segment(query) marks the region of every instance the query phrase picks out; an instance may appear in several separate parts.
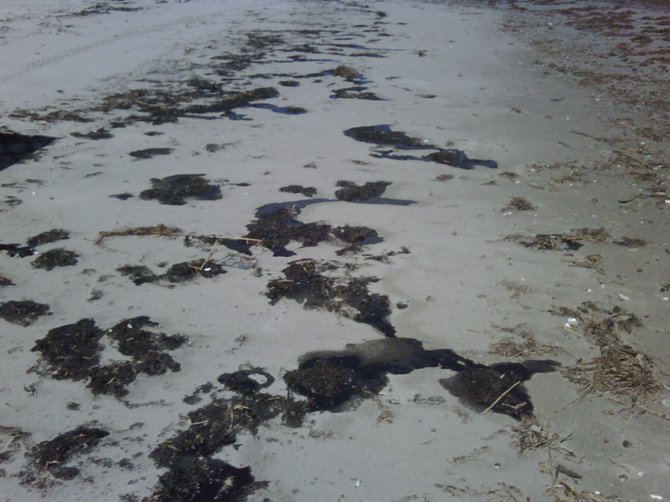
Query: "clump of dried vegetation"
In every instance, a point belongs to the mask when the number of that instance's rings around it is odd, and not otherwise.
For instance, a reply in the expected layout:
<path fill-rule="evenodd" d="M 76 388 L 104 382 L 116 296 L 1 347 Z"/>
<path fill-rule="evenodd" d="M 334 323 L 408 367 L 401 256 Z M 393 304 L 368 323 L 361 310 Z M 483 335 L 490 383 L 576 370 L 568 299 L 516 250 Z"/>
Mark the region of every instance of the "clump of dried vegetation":
<path fill-rule="evenodd" d="M 550 313 L 561 316 L 568 316 L 576 319 L 584 335 L 599 348 L 600 355 L 592 360 L 579 363 L 575 366 L 566 369 L 566 376 L 583 387 L 583 395 L 595 390 L 617 396 L 625 396 L 635 400 L 651 395 L 663 388 L 651 359 L 624 342 L 621 333 L 631 333 L 634 329 L 643 326 L 640 320 L 635 314 L 629 313 L 618 307 L 609 310 L 601 308 L 592 302 L 586 302 L 576 309 L 560 307 L 550 309 Z"/>

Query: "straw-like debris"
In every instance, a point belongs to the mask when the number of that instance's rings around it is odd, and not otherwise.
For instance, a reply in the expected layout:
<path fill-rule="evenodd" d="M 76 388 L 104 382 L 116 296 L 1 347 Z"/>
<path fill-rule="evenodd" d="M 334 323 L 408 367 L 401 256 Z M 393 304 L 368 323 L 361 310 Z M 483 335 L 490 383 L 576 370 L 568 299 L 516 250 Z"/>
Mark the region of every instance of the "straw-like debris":
<path fill-rule="evenodd" d="M 530 451 L 547 448 L 552 449 L 557 447 L 564 440 L 557 434 L 540 425 L 534 418 L 524 418 L 516 425 L 511 428 L 515 434 L 515 446 L 521 454 Z"/>
<path fill-rule="evenodd" d="M 139 236 L 151 236 L 174 237 L 183 235 L 183 231 L 176 227 L 172 227 L 162 224 L 144 227 L 134 227 L 111 231 L 103 231 L 99 232 L 96 244 L 101 244 L 106 239 L 112 237 Z"/>
<path fill-rule="evenodd" d="M 507 205 L 503 209 L 503 211 L 528 211 L 537 209 L 537 207 L 533 204 L 523 197 L 516 196 L 511 198 Z"/>
<path fill-rule="evenodd" d="M 601 308 L 590 302 L 586 302 L 576 309 L 553 308 L 549 311 L 556 315 L 573 317 L 584 335 L 599 348 L 601 355 L 590 361 L 581 363 L 566 370 L 566 376 L 584 387 L 584 393 L 592 391 L 609 392 L 615 395 L 626 395 L 637 398 L 652 394 L 662 389 L 651 359 L 624 342 L 622 337 L 623 333 L 630 333 L 643 324 L 635 314 L 628 313 L 619 307 L 609 310 Z"/>

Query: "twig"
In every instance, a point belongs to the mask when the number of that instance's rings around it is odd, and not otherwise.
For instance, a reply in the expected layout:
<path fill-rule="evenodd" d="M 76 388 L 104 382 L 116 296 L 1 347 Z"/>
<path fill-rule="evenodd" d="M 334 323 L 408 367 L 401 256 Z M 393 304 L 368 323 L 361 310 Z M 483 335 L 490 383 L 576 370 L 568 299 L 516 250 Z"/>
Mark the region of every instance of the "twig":
<path fill-rule="evenodd" d="M 517 386 L 521 384 L 521 380 L 517 381 L 513 384 L 500 395 L 488 408 L 484 410 L 482 414 L 486 414 L 490 412 L 501 400 Z"/>
<path fill-rule="evenodd" d="M 635 157 L 620 150 L 614 150 L 614 152 L 618 154 L 642 165 L 650 169 L 654 169 L 654 167 L 642 160 Z"/>
<path fill-rule="evenodd" d="M 607 396 L 607 399 L 614 402 L 627 407 L 639 408 L 643 411 L 667 420 L 670 420 L 670 415 L 664 413 L 645 406 L 640 404 L 634 403 L 627 403 L 611 396 Z"/>

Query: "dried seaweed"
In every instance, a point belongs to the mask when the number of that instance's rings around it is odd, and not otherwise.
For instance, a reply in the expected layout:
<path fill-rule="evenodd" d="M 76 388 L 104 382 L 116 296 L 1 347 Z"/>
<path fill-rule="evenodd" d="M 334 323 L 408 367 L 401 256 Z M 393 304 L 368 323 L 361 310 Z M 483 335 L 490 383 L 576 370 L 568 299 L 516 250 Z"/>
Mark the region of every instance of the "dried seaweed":
<path fill-rule="evenodd" d="M 508 203 L 503 210 L 504 211 L 509 210 L 524 211 L 534 210 L 538 208 L 530 202 L 526 198 L 516 196 L 511 198 L 511 199 Z"/>

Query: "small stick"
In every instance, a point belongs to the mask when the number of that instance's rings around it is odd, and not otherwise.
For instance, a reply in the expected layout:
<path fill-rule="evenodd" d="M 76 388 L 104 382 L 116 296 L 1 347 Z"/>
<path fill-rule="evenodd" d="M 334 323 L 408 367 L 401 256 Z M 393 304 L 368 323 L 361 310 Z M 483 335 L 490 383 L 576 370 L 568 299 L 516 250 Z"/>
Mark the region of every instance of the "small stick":
<path fill-rule="evenodd" d="M 482 414 L 486 414 L 490 412 L 501 400 L 517 386 L 522 383 L 521 382 L 520 380 L 514 383 L 499 396 Z"/>
<path fill-rule="evenodd" d="M 624 406 L 638 408 L 643 411 L 667 420 L 670 420 L 670 416 L 662 412 L 647 407 L 643 405 L 632 403 L 627 403 L 623 401 L 613 397 L 607 395 L 607 399 Z"/>

